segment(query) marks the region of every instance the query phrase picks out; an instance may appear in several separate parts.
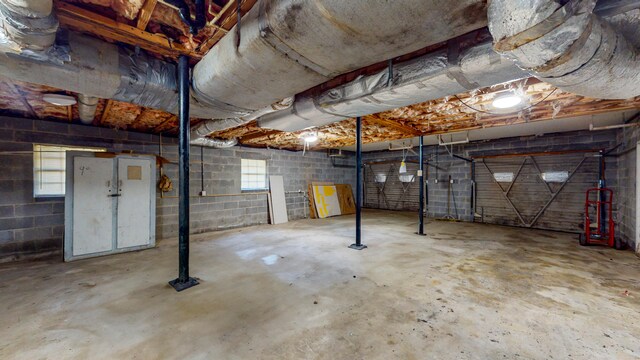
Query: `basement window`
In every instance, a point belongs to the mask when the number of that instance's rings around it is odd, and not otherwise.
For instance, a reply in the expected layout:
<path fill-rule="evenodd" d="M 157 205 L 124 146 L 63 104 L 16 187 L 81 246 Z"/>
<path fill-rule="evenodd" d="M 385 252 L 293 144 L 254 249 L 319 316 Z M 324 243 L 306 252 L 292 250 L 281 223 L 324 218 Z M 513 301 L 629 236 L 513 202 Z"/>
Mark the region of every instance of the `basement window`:
<path fill-rule="evenodd" d="M 241 190 L 245 191 L 260 190 L 267 190 L 267 171 L 266 160 L 241 159 Z"/>
<path fill-rule="evenodd" d="M 66 151 L 76 151 L 103 152 L 107 150 L 100 148 L 93 148 L 34 144 L 33 152 L 34 176 L 34 198 L 47 197 L 60 197 L 65 195 L 66 163 Z"/>

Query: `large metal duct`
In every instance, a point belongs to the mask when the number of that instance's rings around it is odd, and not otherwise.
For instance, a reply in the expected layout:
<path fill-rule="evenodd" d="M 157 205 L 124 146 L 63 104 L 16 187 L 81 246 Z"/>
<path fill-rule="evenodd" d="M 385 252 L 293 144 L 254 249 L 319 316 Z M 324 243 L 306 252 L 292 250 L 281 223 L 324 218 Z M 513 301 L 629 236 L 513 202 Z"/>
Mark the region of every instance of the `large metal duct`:
<path fill-rule="evenodd" d="M 494 49 L 508 58 L 513 60 L 522 68 L 532 73 L 541 80 L 554 85 L 565 91 L 590 97 L 612 99 L 625 99 L 640 95 L 640 62 L 638 49 L 633 42 L 639 40 L 625 37 L 625 29 L 630 30 L 632 37 L 637 36 L 639 20 L 637 10 L 634 10 L 633 26 L 629 26 L 629 15 L 617 16 L 613 19 L 614 25 L 594 14 L 595 0 L 571 0 L 567 1 L 547 0 L 526 1 L 522 0 L 492 0 L 488 10 L 489 28 L 495 40 Z"/>
<path fill-rule="evenodd" d="M 314 97 L 301 97 L 296 99 L 292 108 L 263 116 L 258 123 L 262 127 L 287 131 L 294 131 L 324 125 L 352 117 L 362 116 L 439 98 L 479 88 L 527 77 L 527 73 L 517 67 L 512 61 L 502 58 L 492 50 L 491 41 L 482 43 L 460 52 L 457 42 L 451 41 L 448 49 L 432 53 L 395 65 L 391 68 L 368 76 L 363 76 L 351 82 L 326 91 Z"/>
<path fill-rule="evenodd" d="M 52 11 L 52 4 L 51 0 L 0 0 L 0 45 L 11 48 L 17 52 L 24 50 L 37 51 L 44 51 L 53 45 L 58 27 L 58 22 Z"/>
<path fill-rule="evenodd" d="M 34 60 L 9 52 L 0 52 L 0 76 L 15 80 L 45 85 L 94 97 L 116 100 L 175 113 L 177 109 L 177 88 L 175 74 L 175 65 L 150 57 L 143 52 L 137 53 L 97 39 L 73 33 L 68 34 L 69 60 L 62 65 L 46 60 Z M 191 115 L 195 117 L 210 118 L 225 118 L 235 115 L 215 108 L 202 106 L 192 97 L 191 106 Z"/>
<path fill-rule="evenodd" d="M 486 25 L 486 2 L 481 0 L 398 0 L 394 1 L 374 0 L 260 0 L 245 16 L 235 30 L 221 40 L 195 67 L 193 73 L 193 91 L 199 100 L 211 106 L 235 112 L 237 124 L 250 113 L 327 81 L 335 76 L 408 53 L 461 35 Z"/>

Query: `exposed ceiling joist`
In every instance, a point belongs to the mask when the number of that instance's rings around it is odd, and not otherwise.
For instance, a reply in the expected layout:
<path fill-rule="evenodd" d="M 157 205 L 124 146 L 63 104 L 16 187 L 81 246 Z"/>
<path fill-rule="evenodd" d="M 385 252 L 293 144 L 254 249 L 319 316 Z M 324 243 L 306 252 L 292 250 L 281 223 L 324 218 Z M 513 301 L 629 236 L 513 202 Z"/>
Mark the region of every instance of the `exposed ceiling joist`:
<path fill-rule="evenodd" d="M 164 56 L 174 58 L 180 55 L 186 55 L 200 60 L 201 55 L 185 48 L 182 44 L 172 41 L 164 36 L 147 32 L 139 28 L 120 23 L 111 19 L 67 3 L 57 1 L 55 3 L 57 16 L 61 24 L 76 30 L 134 46 L 138 46 L 143 49 Z"/>
<path fill-rule="evenodd" d="M 175 116 L 174 116 L 162 122 L 158 125 L 151 131 L 154 133 L 160 133 L 164 131 L 167 127 L 170 124 L 177 121 Z"/>
<path fill-rule="evenodd" d="M 138 15 L 137 28 L 141 30 L 145 30 L 151 18 L 151 16 L 156 6 L 158 0 L 146 0 Z"/>
<path fill-rule="evenodd" d="M 110 114 L 110 112 L 113 106 L 113 100 L 109 100 L 111 99 L 107 100 L 106 104 L 99 121 L 99 125 L 105 125 L 106 123 L 106 121 Z"/>
<path fill-rule="evenodd" d="M 398 122 L 386 119 L 381 118 L 375 115 L 365 117 L 365 122 L 373 123 L 384 127 L 391 128 L 405 134 L 409 136 L 420 136 L 422 133 L 414 128 L 404 125 Z"/>
<path fill-rule="evenodd" d="M 241 1 L 240 6 L 242 14 L 245 14 L 253 7 L 257 0 L 237 0 L 235 1 L 230 1 L 220 12 L 210 24 L 216 27 L 215 31 L 209 39 L 202 43 L 200 45 L 197 50 L 201 54 L 205 54 L 230 30 L 237 24 L 237 16 L 230 16 L 230 14 L 236 15 L 237 1 Z M 218 24 L 221 18 L 223 20 Z"/>
<path fill-rule="evenodd" d="M 276 130 L 270 130 L 266 131 L 262 131 L 249 133 L 245 135 L 240 138 L 241 142 L 245 142 L 270 136 L 278 133 L 282 133 L 282 131 Z"/>

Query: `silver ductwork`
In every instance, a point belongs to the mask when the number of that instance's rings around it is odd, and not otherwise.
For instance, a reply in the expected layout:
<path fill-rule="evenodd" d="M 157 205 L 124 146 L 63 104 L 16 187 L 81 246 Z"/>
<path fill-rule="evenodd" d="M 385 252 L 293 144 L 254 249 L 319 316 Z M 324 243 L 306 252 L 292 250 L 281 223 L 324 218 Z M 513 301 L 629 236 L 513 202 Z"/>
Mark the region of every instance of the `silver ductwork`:
<path fill-rule="evenodd" d="M 242 19 L 240 26 L 223 38 L 195 67 L 193 73 L 193 92 L 198 99 L 211 107 L 235 113 L 235 121 L 224 120 L 220 127 L 225 123 L 238 125 L 252 113 L 269 105 L 325 82 L 338 75 L 411 52 L 461 35 L 486 25 L 486 2 L 481 0 L 399 0 L 393 1 L 345 0 L 260 0 Z"/>
<path fill-rule="evenodd" d="M 287 106 L 271 106 L 300 92 L 320 84 L 337 75 L 414 51 L 485 26 L 485 0 L 462 0 L 454 3 L 444 0 L 397 0 L 392 3 L 366 0 L 319 0 L 312 2 L 300 0 L 259 0 L 230 35 L 223 38 L 193 70 L 191 116 L 216 120 L 206 122 L 197 133 L 240 125 Z M 42 84 L 79 93 L 92 97 L 112 99 L 176 113 L 177 97 L 174 65 L 94 39 L 70 33 L 64 44 L 68 50 L 68 59 L 62 62 L 52 58 L 41 58 L 37 61 L 29 61 L 8 51 L 0 54 L 0 72 L 10 79 Z M 44 15 L 52 0 L 0 0 L 0 3 L 29 10 L 25 16 Z M 52 36 L 45 42 L 32 41 L 42 50 L 53 43 Z M 12 42 L 10 34 L 0 34 L 0 39 Z M 13 12 L 3 12 L 5 21 L 13 16 Z M 31 23 L 24 26 L 32 30 L 41 29 Z"/>
<path fill-rule="evenodd" d="M 99 99 L 95 97 L 89 96 L 82 94 L 78 94 L 78 109 L 80 121 L 85 124 L 90 124 L 94 121 L 97 107 Z"/>
<path fill-rule="evenodd" d="M 193 145 L 200 146 L 218 148 L 229 148 L 235 146 L 238 142 L 236 138 L 230 139 L 219 139 L 203 137 L 192 139 L 190 143 Z"/>
<path fill-rule="evenodd" d="M 0 53 L 0 76 L 15 80 L 45 85 L 94 97 L 131 103 L 141 106 L 177 113 L 178 100 L 175 65 L 152 57 L 143 52 L 138 53 L 94 38 L 69 32 L 68 41 L 70 60 L 61 65 L 48 61 L 37 61 L 8 52 Z M 191 116 L 203 118 L 226 118 L 234 114 L 203 106 L 192 97 L 190 107 Z"/>
<path fill-rule="evenodd" d="M 289 97 L 261 109 L 255 111 L 244 117 L 234 118 L 207 120 L 202 122 L 191 129 L 191 137 L 205 137 L 212 133 L 243 125 L 258 118 L 271 113 L 284 110 L 290 108 L 294 101 L 294 97 Z"/>
<path fill-rule="evenodd" d="M 286 131 L 295 131 L 327 124 L 353 117 L 371 114 L 444 97 L 479 88 L 527 77 L 530 75 L 519 68 L 511 61 L 502 58 L 492 50 L 491 41 L 482 43 L 465 50 L 459 50 L 457 42 L 451 41 L 447 49 L 428 54 L 393 66 L 385 70 L 369 76 L 362 76 L 351 82 L 326 91 L 316 96 L 296 98 L 293 107 L 287 110 L 266 115 L 259 120 L 259 126 Z"/>
<path fill-rule="evenodd" d="M 573 0 L 562 2 L 551 0 L 539 0 L 534 2 L 521 0 L 491 0 L 488 13 L 489 28 L 495 40 L 494 49 L 504 56 L 515 61 L 521 68 L 531 73 L 541 80 L 554 85 L 565 91 L 589 97 L 609 99 L 625 99 L 640 95 L 640 60 L 637 45 L 638 26 L 640 22 L 637 10 L 633 10 L 635 18 L 630 19 L 628 15 L 616 16 L 613 24 L 593 13 L 596 0 Z M 625 37 L 625 30 L 630 32 L 630 38 Z M 627 20 L 632 20 L 632 27 Z"/>
<path fill-rule="evenodd" d="M 56 33 L 58 29 L 58 22 L 52 11 L 52 2 L 49 0 L 0 0 L 0 47 L 14 52 L 19 53 L 25 50 L 36 51 L 44 51 L 53 45 L 56 37 Z"/>

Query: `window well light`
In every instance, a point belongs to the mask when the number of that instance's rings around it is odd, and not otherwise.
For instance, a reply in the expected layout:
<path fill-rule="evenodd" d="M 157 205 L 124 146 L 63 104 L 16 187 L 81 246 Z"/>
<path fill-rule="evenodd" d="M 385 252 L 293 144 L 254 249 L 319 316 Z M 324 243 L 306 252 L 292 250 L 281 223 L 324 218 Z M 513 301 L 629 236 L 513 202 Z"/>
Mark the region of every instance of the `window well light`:
<path fill-rule="evenodd" d="M 493 101 L 492 104 L 494 108 L 501 109 L 506 109 L 515 107 L 520 104 L 521 104 L 523 100 L 522 97 L 510 92 L 497 96 Z"/>

